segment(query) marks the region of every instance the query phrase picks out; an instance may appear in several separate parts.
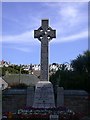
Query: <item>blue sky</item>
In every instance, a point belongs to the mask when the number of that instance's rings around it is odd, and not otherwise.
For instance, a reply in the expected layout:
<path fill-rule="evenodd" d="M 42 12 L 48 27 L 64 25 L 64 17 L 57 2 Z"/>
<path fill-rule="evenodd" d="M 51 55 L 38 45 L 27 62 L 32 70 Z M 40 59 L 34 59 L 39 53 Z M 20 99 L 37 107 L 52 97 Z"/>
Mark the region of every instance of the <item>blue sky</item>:
<path fill-rule="evenodd" d="M 41 19 L 49 19 L 50 26 L 54 29 L 56 29 L 56 39 L 52 39 L 49 45 L 49 58 L 50 58 L 49 62 L 52 63 L 57 62 L 55 63 L 60 63 L 69 62 L 74 59 L 80 54 L 81 54 L 86 50 L 88 49 L 88 3 L 86 2 L 55 2 L 57 3 L 49 2 L 25 2 L 9 2 L 5 3 L 2 3 L 2 41 L 0 39 L 0 42 L 2 42 L 2 60 L 3 59 L 12 63 L 19 64 L 31 64 L 29 63 L 35 64 L 39 64 L 40 62 L 40 45 L 41 45 L 38 39 L 34 39 L 34 35 L 33 34 L 35 29 L 38 29 L 41 25 Z"/>

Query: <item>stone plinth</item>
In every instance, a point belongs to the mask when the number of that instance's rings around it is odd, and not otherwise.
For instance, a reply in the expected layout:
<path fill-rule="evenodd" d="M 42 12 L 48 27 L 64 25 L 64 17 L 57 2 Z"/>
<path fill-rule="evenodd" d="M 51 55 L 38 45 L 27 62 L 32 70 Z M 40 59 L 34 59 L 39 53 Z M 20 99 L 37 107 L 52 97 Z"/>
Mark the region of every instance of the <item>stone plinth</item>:
<path fill-rule="evenodd" d="M 51 108 L 55 107 L 54 96 L 53 87 L 51 82 L 47 81 L 39 81 L 36 86 L 35 92 L 34 101 L 33 107 L 36 108 Z"/>
<path fill-rule="evenodd" d="M 28 87 L 27 90 L 27 101 L 26 106 L 32 106 L 33 105 L 34 93 L 34 87 Z"/>
<path fill-rule="evenodd" d="M 64 106 L 64 88 L 62 87 L 58 87 L 57 90 L 57 107 L 62 106 Z"/>

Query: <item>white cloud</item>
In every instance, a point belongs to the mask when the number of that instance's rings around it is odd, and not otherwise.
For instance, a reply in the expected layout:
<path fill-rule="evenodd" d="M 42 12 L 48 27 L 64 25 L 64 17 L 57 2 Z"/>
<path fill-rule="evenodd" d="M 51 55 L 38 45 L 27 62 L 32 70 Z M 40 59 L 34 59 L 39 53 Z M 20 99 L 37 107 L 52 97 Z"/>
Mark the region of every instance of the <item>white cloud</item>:
<path fill-rule="evenodd" d="M 31 52 L 31 51 L 27 46 L 26 48 L 24 47 L 20 48 L 22 47 L 14 47 L 16 48 L 12 48 L 23 52 Z"/>
<path fill-rule="evenodd" d="M 78 40 L 85 38 L 87 38 L 88 40 L 88 31 L 84 31 L 82 32 L 68 36 L 62 37 L 57 37 L 60 38 L 53 41 L 51 42 L 53 43 L 66 42 L 70 42 Z M 85 40 L 86 40 L 87 39 L 85 39 Z"/>
<path fill-rule="evenodd" d="M 57 12 L 59 16 L 57 21 L 58 22 L 54 23 L 54 27 L 56 28 L 57 33 L 57 37 L 59 36 L 61 38 L 61 36 L 66 36 L 68 37 L 63 37 L 63 39 L 62 37 L 63 41 L 68 41 L 68 39 L 70 39 L 74 40 L 80 37 L 79 35 L 84 32 L 81 32 L 88 29 L 88 3 L 76 3 L 70 2 L 72 3 L 53 3 L 49 4 L 49 2 L 47 5 L 55 8 L 56 10 L 57 8 Z"/>
<path fill-rule="evenodd" d="M 57 32 L 57 37 L 55 41 L 53 42 L 65 42 L 70 41 L 77 40 L 84 37 L 87 37 L 87 31 L 81 32 L 85 29 L 87 29 L 87 24 L 83 29 L 79 27 L 82 27 L 87 21 L 87 17 L 88 17 L 86 12 L 88 12 L 88 11 L 81 9 L 86 3 L 62 3 L 58 2 L 60 3 L 45 3 L 45 6 L 46 4 L 49 8 L 52 7 L 56 7 L 53 10 L 55 9 L 57 11 L 56 15 L 58 16 L 56 17 L 61 19 L 59 21 L 59 19 L 54 23 L 53 24 L 53 25 Z M 21 34 L 17 35 L 11 35 L 3 36 L 2 38 L 3 42 L 8 43 L 15 43 L 26 44 L 30 43 L 31 44 L 35 44 L 39 43 L 39 41 L 35 39 L 34 38 L 33 30 L 32 29 L 29 31 L 27 31 Z M 41 18 L 41 13 L 40 16 L 38 15 L 34 17 L 32 17 L 35 22 L 32 23 L 34 27 L 36 25 L 35 29 L 36 28 L 37 30 L 37 27 L 41 25 L 38 25 L 39 21 L 39 18 Z M 67 36 L 65 37 L 60 37 L 62 36 Z M 31 19 L 31 16 L 29 16 L 30 17 Z M 35 25 L 33 24 L 34 23 L 35 23 Z M 36 18 L 37 16 L 37 20 Z M 44 17 L 44 14 L 43 15 Z M 36 24 L 37 23 L 37 26 Z"/>
<path fill-rule="evenodd" d="M 20 44 L 17 45 L 15 44 L 11 45 L 8 45 L 10 46 L 5 45 L 4 44 L 3 49 L 9 49 L 7 48 L 17 50 L 19 51 L 26 52 L 28 53 L 29 51 L 29 53 L 33 52 L 33 51 L 30 46 L 26 45 L 25 46 Z"/>
<path fill-rule="evenodd" d="M 10 0 L 1 0 L 4 2 L 88 2 L 90 0 L 12 0 L 14 1 Z"/>
<path fill-rule="evenodd" d="M 57 10 L 57 14 L 59 17 L 58 21 L 61 23 L 58 23 L 63 25 L 61 26 L 66 26 L 67 28 L 68 25 L 72 27 L 72 26 L 76 26 L 77 24 L 77 28 L 80 24 L 86 23 L 84 22 L 89 22 L 87 21 L 88 19 L 88 3 L 79 2 L 75 3 L 73 2 L 67 3 L 69 2 L 64 3 L 58 2 L 60 3 L 55 2 L 57 3 L 46 3 L 47 6 L 56 10 Z"/>
<path fill-rule="evenodd" d="M 88 8 L 88 4 L 84 3 L 72 3 L 67 5 L 66 3 L 63 7 L 62 6 L 59 12 L 60 16 L 61 14 L 62 21 L 67 23 L 67 26 L 69 24 L 71 26 L 76 26 L 76 24 L 78 28 L 79 26 L 79 25 L 83 23 L 87 20 L 88 16 L 88 10 L 86 10 L 85 11 L 81 8 L 85 5 L 84 9 L 87 9 L 85 8 L 89 9 Z"/>
<path fill-rule="evenodd" d="M 18 43 L 22 45 L 24 44 L 28 44 L 29 42 L 30 45 L 34 45 L 39 43 L 39 41 L 35 39 L 33 39 L 33 32 L 26 32 L 24 33 L 19 35 L 13 36 L 3 36 L 3 42 L 8 43 L 14 43 L 18 44 Z M 56 39 L 53 41 L 52 39 L 52 43 L 64 42 L 68 42 L 78 40 L 84 38 L 88 38 L 88 31 L 86 31 L 88 30 L 84 31 L 74 34 L 63 37 L 60 36 L 60 34 L 58 34 Z M 15 47 L 15 49 L 26 52 L 29 52 L 30 50 L 28 48 L 22 47 Z"/>
<path fill-rule="evenodd" d="M 76 18 L 78 14 L 78 9 L 74 8 L 76 7 L 68 6 L 63 7 L 65 8 L 60 9 L 59 13 L 61 16 L 62 19 L 63 17 L 65 21 L 66 19 L 71 22 L 71 21 L 74 22 L 72 20 Z"/>
<path fill-rule="evenodd" d="M 34 32 L 32 31 L 27 31 L 27 32 L 17 35 L 10 35 L 4 36 L 0 36 L 1 39 L 2 37 L 2 41 L 0 38 L 1 41 L 0 42 L 4 41 L 2 42 L 6 43 L 21 43 L 21 44 L 25 43 L 23 44 L 28 43 L 35 43 L 34 36 Z M 37 42 L 36 41 L 36 43 L 37 43 Z"/>

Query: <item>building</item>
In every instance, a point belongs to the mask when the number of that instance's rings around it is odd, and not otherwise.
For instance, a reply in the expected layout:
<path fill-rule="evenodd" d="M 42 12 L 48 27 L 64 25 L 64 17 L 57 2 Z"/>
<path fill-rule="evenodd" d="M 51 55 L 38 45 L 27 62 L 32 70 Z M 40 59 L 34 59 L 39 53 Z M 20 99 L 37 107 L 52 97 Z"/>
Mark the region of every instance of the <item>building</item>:
<path fill-rule="evenodd" d="M 8 83 L 1 78 L 3 77 L 0 77 L 0 89 L 3 90 L 7 88 L 8 87 Z"/>
<path fill-rule="evenodd" d="M 39 80 L 39 78 L 36 78 L 38 77 L 32 74 L 8 74 L 4 76 L 3 75 L 3 79 L 7 82 L 9 86 L 15 84 L 23 83 L 29 86 L 30 84 L 30 86 L 33 85 L 34 87 Z"/>

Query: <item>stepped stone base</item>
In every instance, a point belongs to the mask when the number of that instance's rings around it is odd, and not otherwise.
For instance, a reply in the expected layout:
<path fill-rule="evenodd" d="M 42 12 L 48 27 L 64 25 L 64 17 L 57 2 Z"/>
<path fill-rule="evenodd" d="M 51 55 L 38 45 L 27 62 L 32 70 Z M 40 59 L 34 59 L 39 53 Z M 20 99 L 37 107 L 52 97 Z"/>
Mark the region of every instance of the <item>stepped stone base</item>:
<path fill-rule="evenodd" d="M 47 81 L 39 81 L 36 86 L 35 92 L 34 101 L 33 107 L 36 108 L 51 108 L 55 107 L 54 94 L 53 90 L 53 86 L 51 82 Z"/>

